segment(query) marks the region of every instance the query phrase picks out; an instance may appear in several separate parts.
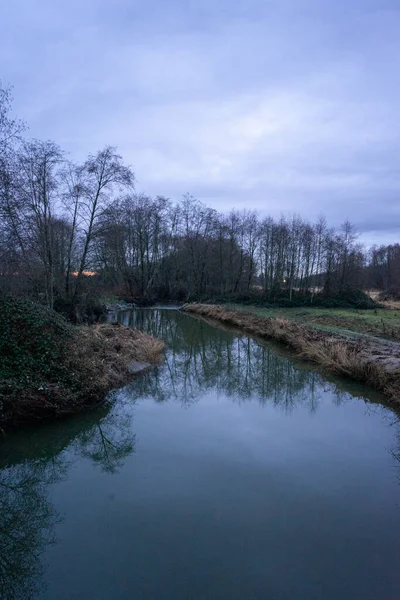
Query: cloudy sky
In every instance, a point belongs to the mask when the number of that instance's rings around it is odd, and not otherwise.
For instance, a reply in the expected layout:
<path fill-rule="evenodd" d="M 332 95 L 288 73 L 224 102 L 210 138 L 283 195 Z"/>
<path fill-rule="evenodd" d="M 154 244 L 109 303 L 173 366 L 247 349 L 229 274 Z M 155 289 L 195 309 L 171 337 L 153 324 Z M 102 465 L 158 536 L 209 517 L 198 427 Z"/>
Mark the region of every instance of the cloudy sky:
<path fill-rule="evenodd" d="M 28 122 L 30 136 L 55 140 L 77 160 L 107 144 L 115 144 L 136 173 L 138 190 L 177 199 L 187 191 L 217 209 L 254 208 L 265 214 L 297 213 L 314 220 L 321 212 L 335 225 L 348 218 L 358 226 L 366 243 L 400 241 L 400 0 L 15 0 L 2 2 L 0 26 L 0 79 L 14 86 L 15 111 Z"/>

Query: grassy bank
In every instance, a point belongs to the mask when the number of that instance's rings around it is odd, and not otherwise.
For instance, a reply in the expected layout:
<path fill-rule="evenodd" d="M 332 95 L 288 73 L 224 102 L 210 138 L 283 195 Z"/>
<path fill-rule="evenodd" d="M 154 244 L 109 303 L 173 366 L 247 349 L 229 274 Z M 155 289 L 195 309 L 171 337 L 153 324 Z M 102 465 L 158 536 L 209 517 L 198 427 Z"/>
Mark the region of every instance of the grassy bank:
<path fill-rule="evenodd" d="M 379 308 L 375 310 L 341 309 L 330 309 L 310 307 L 294 308 L 285 308 L 281 307 L 267 308 L 256 306 L 247 306 L 232 303 L 225 306 L 227 310 L 245 311 L 263 317 L 284 319 L 296 323 L 306 324 L 317 329 L 324 329 L 332 332 L 342 333 L 346 331 L 370 335 L 400 342 L 400 308 Z"/>
<path fill-rule="evenodd" d="M 162 360 L 164 343 L 139 331 L 116 324 L 101 324 L 77 327 L 71 325 L 60 315 L 32 302 L 2 296 L 0 318 L 0 430 L 21 425 L 64 417 L 101 402 L 109 390 L 123 385 L 132 379 L 139 370 Z"/>
<path fill-rule="evenodd" d="M 224 323 L 238 327 L 250 334 L 280 342 L 293 349 L 299 356 L 319 364 L 331 372 L 348 377 L 366 383 L 385 394 L 388 400 L 398 405 L 400 404 L 400 347 L 388 344 L 368 341 L 362 339 L 356 340 L 337 337 L 328 332 L 318 330 L 298 322 L 276 317 L 264 316 L 251 312 L 214 305 L 196 304 L 186 304 L 182 309 L 186 312 L 211 318 Z"/>

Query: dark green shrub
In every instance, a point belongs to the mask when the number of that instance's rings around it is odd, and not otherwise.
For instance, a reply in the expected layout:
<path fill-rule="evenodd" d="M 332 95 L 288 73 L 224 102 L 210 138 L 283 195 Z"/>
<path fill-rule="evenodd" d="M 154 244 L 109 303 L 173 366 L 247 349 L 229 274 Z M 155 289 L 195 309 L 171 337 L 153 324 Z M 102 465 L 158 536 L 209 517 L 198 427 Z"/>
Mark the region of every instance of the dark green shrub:
<path fill-rule="evenodd" d="M 310 306 L 325 308 L 345 308 L 368 309 L 375 309 L 380 306 L 366 294 L 362 291 L 346 292 L 328 296 L 321 294 L 317 294 L 313 295 L 309 292 L 297 291 L 293 291 L 291 297 L 289 290 L 277 290 L 266 293 L 243 293 L 235 295 L 231 294 L 220 296 L 218 295 L 192 299 L 201 302 L 220 304 L 229 303 L 239 303 L 245 305 L 260 306 L 266 308 L 282 307 L 285 308 L 298 308 Z"/>
<path fill-rule="evenodd" d="M 7 295 L 0 295 L 1 308 L 0 313 L 0 379 L 24 377 L 30 377 L 36 380 L 43 376 L 50 374 L 56 375 L 59 371 L 67 340 L 73 335 L 73 328 L 62 316 L 37 303 Z"/>
<path fill-rule="evenodd" d="M 55 299 L 54 306 L 55 311 L 59 312 L 67 319 L 73 323 L 93 323 L 98 321 L 106 314 L 105 306 L 95 294 L 84 293 L 77 298 L 60 296 Z"/>

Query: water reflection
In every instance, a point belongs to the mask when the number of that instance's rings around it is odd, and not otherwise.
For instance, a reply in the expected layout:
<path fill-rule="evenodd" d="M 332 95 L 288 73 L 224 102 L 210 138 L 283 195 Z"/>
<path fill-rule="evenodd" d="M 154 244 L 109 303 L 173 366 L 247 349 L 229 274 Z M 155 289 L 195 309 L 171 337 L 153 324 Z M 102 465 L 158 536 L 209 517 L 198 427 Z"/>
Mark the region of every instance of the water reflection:
<path fill-rule="evenodd" d="M 126 458 L 134 452 L 135 448 L 135 435 L 132 430 L 132 415 L 122 412 L 119 406 L 115 406 L 107 416 L 107 418 L 93 425 L 88 431 L 84 431 L 78 435 L 75 441 L 75 447 L 80 457 L 89 459 L 104 472 L 111 473 L 117 473 L 123 465 Z"/>
<path fill-rule="evenodd" d="M 56 542 L 54 530 L 61 518 L 49 500 L 50 486 L 67 478 L 69 469 L 78 459 L 87 458 L 100 467 L 103 472 L 116 473 L 122 466 L 125 458 L 134 452 L 135 443 L 130 414 L 122 414 L 120 407 L 110 405 L 94 413 L 38 430 L 10 436 L 2 441 L 0 451 L 0 598 L 7 600 L 28 600 L 43 592 L 43 581 L 44 569 L 41 558 L 47 546 Z"/>
<path fill-rule="evenodd" d="M 148 372 L 121 391 L 120 398 L 133 401 L 140 398 L 152 398 L 155 402 L 177 401 L 185 405 L 196 402 L 212 389 L 216 395 L 223 394 L 233 402 L 258 401 L 261 405 L 271 403 L 286 414 L 291 414 L 297 408 L 304 407 L 311 413 L 315 413 L 324 398 L 328 396 L 335 405 L 339 406 L 355 397 L 365 402 L 365 408 L 368 413 L 378 412 L 398 431 L 396 447 L 388 450 L 398 464 L 400 482 L 400 417 L 382 408 L 382 395 L 359 383 L 335 377 L 329 378 L 315 370 L 315 366 L 297 360 L 280 346 L 263 343 L 250 338 L 231 328 L 218 325 L 206 319 L 193 317 L 177 311 L 164 311 L 143 309 L 118 313 L 110 318 L 129 326 L 144 330 L 165 341 L 168 349 L 163 367 Z"/>
<path fill-rule="evenodd" d="M 388 449 L 389 451 L 395 461 L 395 466 L 398 480 L 400 484 L 400 415 L 392 423 L 396 428 L 396 435 L 397 443 L 395 448 Z"/>
<path fill-rule="evenodd" d="M 0 597 L 8 600 L 34 598 L 43 591 L 44 569 L 41 558 L 46 547 L 56 542 L 55 529 L 61 518 L 49 499 L 52 485 L 67 479 L 70 468 L 78 461 L 88 460 L 101 472 L 113 474 L 118 473 L 127 457 L 135 451 L 135 425 L 130 407 L 135 399 L 150 398 L 157 402 L 177 401 L 189 406 L 212 390 L 215 396 L 222 393 L 236 403 L 256 400 L 262 404 L 271 403 L 278 409 L 290 414 L 298 407 L 304 407 L 311 413 L 315 413 L 323 400 L 324 393 L 329 389 L 329 395 L 338 406 L 356 394 L 373 401 L 375 396 L 369 397 L 366 388 L 336 380 L 329 382 L 317 372 L 266 345 L 260 345 L 253 340 L 226 329 L 210 327 L 204 320 L 196 319 L 175 311 L 143 310 L 118 314 L 118 319 L 127 325 L 135 326 L 165 340 L 168 347 L 165 363 L 136 379 L 122 391 L 111 396 L 109 403 L 95 412 L 37 430 L 21 432 L 4 439 L 0 446 Z M 389 450 L 397 460 L 400 456 L 400 433 L 398 447 Z"/>
<path fill-rule="evenodd" d="M 296 406 L 307 406 L 310 412 L 316 412 L 323 395 L 329 389 L 335 403 L 339 404 L 349 397 L 346 387 L 355 395 L 360 395 L 368 400 L 368 389 L 349 383 L 343 389 L 343 382 L 336 381 L 329 382 L 316 371 L 303 363 L 267 344 L 261 344 L 250 338 L 220 327 L 211 327 L 204 319 L 197 319 L 176 311 L 139 310 L 120 313 L 117 317 L 120 322 L 146 331 L 165 340 L 168 348 L 165 364 L 161 368 L 151 371 L 125 388 L 124 394 L 132 398 L 151 397 L 158 402 L 174 399 L 184 404 L 191 404 L 212 389 L 227 396 L 234 402 L 240 403 L 249 400 L 256 400 L 262 404 L 270 402 L 286 413 L 292 413 Z"/>
<path fill-rule="evenodd" d="M 43 569 L 41 562 L 41 556 L 46 546 L 54 542 L 54 527 L 59 518 L 54 508 L 48 500 L 48 485 L 53 482 L 59 480 L 59 475 L 53 464 L 49 466 L 45 461 L 26 462 L 0 471 L 0 597 L 7 599 L 25 599 L 33 597 L 40 591 Z"/>

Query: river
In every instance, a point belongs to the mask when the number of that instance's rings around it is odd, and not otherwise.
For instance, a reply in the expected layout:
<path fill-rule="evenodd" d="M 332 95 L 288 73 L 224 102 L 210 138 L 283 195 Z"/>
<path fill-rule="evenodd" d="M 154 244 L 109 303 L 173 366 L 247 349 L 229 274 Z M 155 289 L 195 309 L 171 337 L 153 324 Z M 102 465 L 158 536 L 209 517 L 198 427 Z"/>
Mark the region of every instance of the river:
<path fill-rule="evenodd" d="M 400 422 L 372 390 L 340 379 L 328 379 L 278 346 L 265 344 L 174 310 L 155 309 L 122 312 L 113 317 L 164 339 L 168 346 L 165 363 L 134 380 L 130 385 L 110 395 L 109 402 L 96 411 L 59 423 L 7 435 L 0 444 L 0 599 L 86 600 L 397 600 L 400 596 Z"/>

